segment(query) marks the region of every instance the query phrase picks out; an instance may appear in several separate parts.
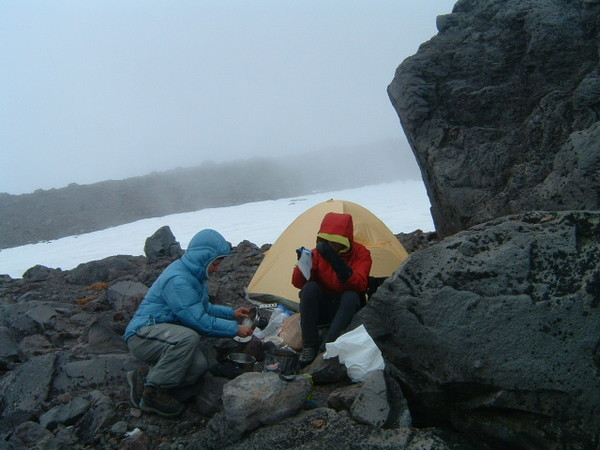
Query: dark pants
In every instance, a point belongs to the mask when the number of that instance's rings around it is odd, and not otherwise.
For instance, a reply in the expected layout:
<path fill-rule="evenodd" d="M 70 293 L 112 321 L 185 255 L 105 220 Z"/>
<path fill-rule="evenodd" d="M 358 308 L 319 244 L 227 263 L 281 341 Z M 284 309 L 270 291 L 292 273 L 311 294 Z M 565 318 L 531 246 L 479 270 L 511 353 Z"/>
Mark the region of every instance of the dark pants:
<path fill-rule="evenodd" d="M 326 343 L 335 341 L 350 323 L 355 312 L 360 308 L 360 294 L 354 291 L 346 291 L 340 295 L 335 295 L 324 293 L 316 282 L 308 281 L 300 292 L 300 305 L 302 338 L 304 347 L 322 348 Z M 322 344 L 320 341 L 318 330 L 319 326 L 330 324 Z"/>

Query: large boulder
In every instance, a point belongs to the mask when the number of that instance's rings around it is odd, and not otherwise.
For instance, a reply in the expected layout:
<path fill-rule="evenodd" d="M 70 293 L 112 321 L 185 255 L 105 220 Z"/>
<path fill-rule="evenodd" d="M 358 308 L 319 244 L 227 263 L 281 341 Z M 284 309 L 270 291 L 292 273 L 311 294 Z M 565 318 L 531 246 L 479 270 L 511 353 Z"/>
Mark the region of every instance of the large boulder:
<path fill-rule="evenodd" d="M 536 210 L 580 210 L 600 208 L 600 80 L 599 53 L 600 31 L 600 2 L 596 0 L 563 1 L 557 0 L 459 0 L 451 14 L 438 17 L 437 25 L 439 33 L 399 66 L 388 89 L 388 93 L 419 164 L 432 206 L 432 214 L 436 229 L 442 237 L 497 217 Z"/>
<path fill-rule="evenodd" d="M 447 238 L 439 243 L 412 254 L 404 266 L 382 285 L 359 315 L 368 331 L 380 348 L 386 362 L 388 396 L 392 405 L 405 395 L 416 427 L 446 424 L 474 436 L 484 436 L 509 448 L 599 448 L 600 433 L 600 212 L 539 212 L 500 218 Z"/>

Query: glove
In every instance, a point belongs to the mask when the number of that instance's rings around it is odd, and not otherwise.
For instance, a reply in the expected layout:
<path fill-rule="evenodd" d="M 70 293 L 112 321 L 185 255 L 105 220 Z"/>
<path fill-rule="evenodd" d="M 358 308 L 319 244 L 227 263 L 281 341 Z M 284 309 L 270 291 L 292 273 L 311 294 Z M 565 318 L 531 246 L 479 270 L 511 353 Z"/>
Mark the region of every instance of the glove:
<path fill-rule="evenodd" d="M 316 247 L 321 256 L 325 259 L 330 263 L 338 278 L 340 282 L 344 283 L 350 278 L 353 273 L 351 269 L 341 258 L 335 251 L 331 246 L 324 242 L 319 242 Z"/>
<path fill-rule="evenodd" d="M 296 251 L 297 259 L 298 260 L 299 260 L 302 254 L 302 251 L 306 248 L 302 246 L 302 247 L 299 248 L 294 251 Z"/>

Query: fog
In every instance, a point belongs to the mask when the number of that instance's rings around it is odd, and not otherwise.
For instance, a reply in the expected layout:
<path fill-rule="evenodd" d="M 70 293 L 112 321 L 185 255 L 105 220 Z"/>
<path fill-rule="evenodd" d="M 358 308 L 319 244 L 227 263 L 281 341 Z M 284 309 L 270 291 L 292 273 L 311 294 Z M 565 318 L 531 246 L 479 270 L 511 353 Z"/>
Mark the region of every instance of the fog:
<path fill-rule="evenodd" d="M 0 86 L 0 134 L 1 138 L 0 191 L 14 194 L 141 175 L 151 172 L 198 165 L 206 161 L 221 162 L 256 156 L 265 157 L 339 151 L 351 147 L 375 148 L 382 142 L 396 142 L 399 152 L 411 158 L 403 132 L 386 92 L 396 67 L 436 33 L 436 16 L 451 12 L 454 0 L 423 0 L 419 2 L 333 0 L 325 1 L 140 0 L 21 0 L 0 2 Z"/>

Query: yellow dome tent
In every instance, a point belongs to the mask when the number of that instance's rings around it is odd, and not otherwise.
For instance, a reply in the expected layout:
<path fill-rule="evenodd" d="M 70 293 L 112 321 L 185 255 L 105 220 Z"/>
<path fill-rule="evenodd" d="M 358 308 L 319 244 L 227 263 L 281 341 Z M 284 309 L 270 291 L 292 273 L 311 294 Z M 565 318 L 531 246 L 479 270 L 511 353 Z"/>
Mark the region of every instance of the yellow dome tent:
<path fill-rule="evenodd" d="M 310 249 L 316 247 L 316 237 L 323 217 L 329 212 L 352 214 L 354 226 L 354 240 L 368 247 L 373 261 L 370 276 L 378 278 L 388 277 L 394 273 L 407 258 L 408 254 L 389 228 L 369 210 L 355 203 L 342 200 L 328 200 L 312 207 L 296 218 L 284 231 L 267 252 L 247 288 L 249 299 L 269 303 L 277 302 L 297 312 L 299 305 L 299 290 L 291 284 L 292 271 L 297 262 L 296 249 L 303 246 Z"/>

